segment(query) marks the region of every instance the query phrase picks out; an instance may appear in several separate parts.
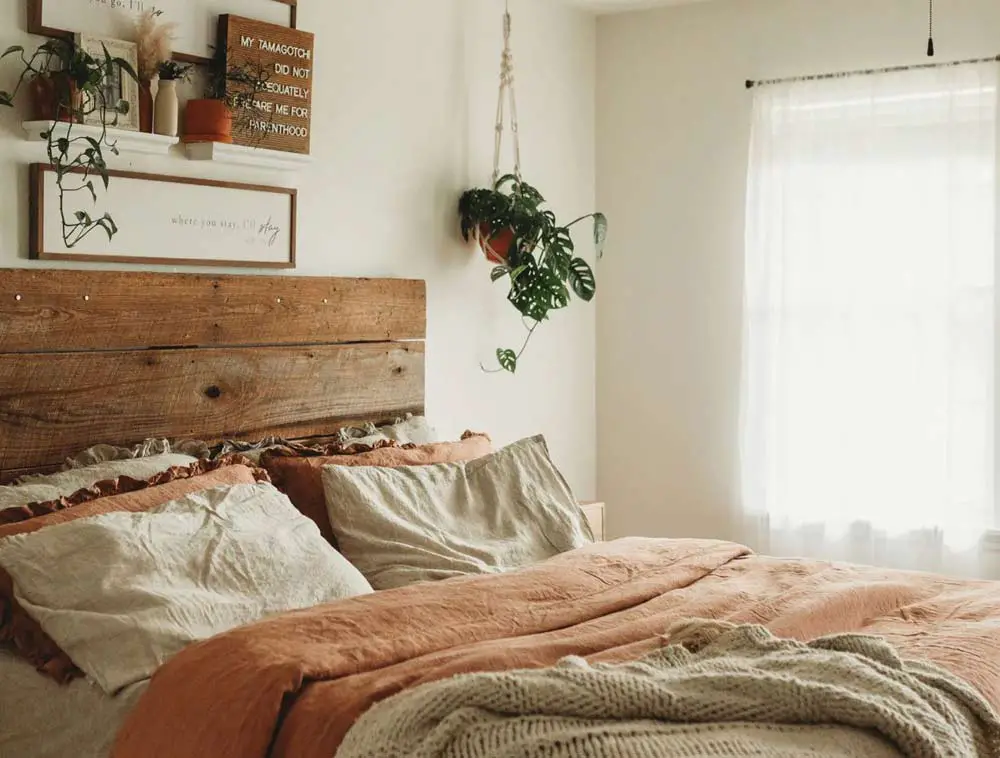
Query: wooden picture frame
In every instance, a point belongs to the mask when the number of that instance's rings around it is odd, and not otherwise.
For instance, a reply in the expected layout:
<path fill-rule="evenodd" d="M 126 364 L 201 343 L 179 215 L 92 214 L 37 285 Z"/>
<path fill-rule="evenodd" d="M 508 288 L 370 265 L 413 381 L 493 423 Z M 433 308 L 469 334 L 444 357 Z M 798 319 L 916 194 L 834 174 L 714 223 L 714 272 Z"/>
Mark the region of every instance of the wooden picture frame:
<path fill-rule="evenodd" d="M 98 106 L 89 102 L 84 102 L 84 124 L 96 126 L 106 126 L 133 131 L 140 131 L 140 98 L 138 82 L 116 66 L 112 66 L 108 74 L 114 75 L 114 80 L 106 80 L 105 108 L 103 114 Z M 129 63 L 134 70 L 138 70 L 138 51 L 136 43 L 112 38 L 105 38 L 82 34 L 76 34 L 75 39 L 77 48 L 103 62 L 105 49 L 114 58 L 121 58 Z M 128 104 L 128 111 L 123 114 L 114 110 L 120 100 Z M 91 100 L 85 93 L 84 100 Z"/>
<path fill-rule="evenodd" d="M 30 259 L 84 262 L 183 265 L 268 269 L 294 269 L 296 264 L 297 224 L 297 190 L 291 188 L 113 170 L 109 171 L 110 188 L 99 195 L 100 209 L 110 212 L 120 230 L 110 241 L 100 228 L 70 249 L 63 244 L 61 216 L 55 207 L 58 194 L 53 167 L 38 162 L 30 166 L 29 251 Z"/>
<path fill-rule="evenodd" d="M 96 36 L 115 36 L 111 29 L 103 30 L 67 29 L 45 23 L 45 3 L 59 0 L 26 0 L 27 30 L 30 34 L 68 39 L 73 39 L 76 32 L 88 32 Z M 178 50 L 173 56 L 175 60 L 183 62 L 203 65 L 210 63 L 210 55 Z M 297 6 L 298 0 L 266 0 L 269 2 L 288 6 L 288 24 L 291 29 L 297 29 Z M 235 0 L 234 7 L 223 8 L 220 12 L 240 12 L 239 0 Z M 216 41 L 214 33 L 211 37 L 211 45 Z M 71 1 L 82 4 L 82 0 Z"/>

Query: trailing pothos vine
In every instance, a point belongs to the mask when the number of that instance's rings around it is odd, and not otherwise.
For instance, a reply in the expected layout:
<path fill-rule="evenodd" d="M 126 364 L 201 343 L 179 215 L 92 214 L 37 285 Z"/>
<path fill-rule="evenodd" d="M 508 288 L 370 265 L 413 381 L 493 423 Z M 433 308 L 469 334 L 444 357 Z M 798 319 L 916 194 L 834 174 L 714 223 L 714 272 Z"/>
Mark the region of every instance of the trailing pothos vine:
<path fill-rule="evenodd" d="M 535 188 L 514 175 L 500 177 L 492 189 L 481 188 L 465 191 L 459 202 L 462 235 L 466 240 L 477 239 L 489 261 L 496 264 L 490 276 L 494 282 L 505 280 L 509 283 L 508 300 L 520 314 L 527 333 L 519 349 L 501 348 L 496 351 L 499 368 L 483 370 L 514 373 L 536 330 L 555 311 L 568 307 L 574 294 L 586 303 L 592 301 L 596 293 L 596 280 L 591 264 L 577 255 L 570 229 L 587 220 L 593 220 L 593 238 L 598 259 L 602 256 L 608 228 L 606 216 L 597 212 L 584 215 L 564 225 L 559 224 L 554 213 L 542 207 L 546 200 Z"/>
<path fill-rule="evenodd" d="M 103 84 L 110 77 L 138 76 L 132 66 L 122 58 L 112 57 L 104 47 L 103 56 L 94 56 L 80 49 L 70 39 L 49 39 L 29 55 L 22 46 L 11 46 L 0 57 L 0 61 L 17 55 L 22 70 L 12 91 L 0 91 L 0 106 L 13 107 L 18 94 L 25 88 L 32 90 L 35 110 L 41 109 L 53 125 L 41 136 L 46 140 L 47 158 L 56 175 L 63 242 L 67 248 L 72 248 L 99 228 L 111 239 L 119 230 L 108 212 L 98 216 L 82 209 L 70 209 L 68 201 L 77 193 L 86 192 L 95 205 L 98 201 L 95 179 L 100 180 L 106 191 L 109 185 L 109 174 L 103 150 L 118 155 L 116 143 L 109 138 L 108 127 L 117 124 L 118 116 L 128 113 L 128 102 L 107 103 Z M 98 114 L 95 124 L 100 130 L 97 137 L 82 133 L 78 125 L 94 114 Z"/>

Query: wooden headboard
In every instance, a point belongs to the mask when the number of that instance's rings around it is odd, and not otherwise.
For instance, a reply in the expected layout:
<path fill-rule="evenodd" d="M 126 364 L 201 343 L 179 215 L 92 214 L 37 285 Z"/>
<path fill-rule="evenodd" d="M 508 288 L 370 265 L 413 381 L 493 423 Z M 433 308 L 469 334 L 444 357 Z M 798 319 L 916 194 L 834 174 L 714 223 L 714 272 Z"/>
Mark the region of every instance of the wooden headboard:
<path fill-rule="evenodd" d="M 275 435 L 296 439 L 327 435 L 350 421 L 387 419 L 424 410 L 424 340 L 426 333 L 426 285 L 419 280 L 230 276 L 34 269 L 0 271 L 0 480 L 57 467 L 68 456 L 96 443 L 131 444 L 148 438 L 249 439 Z"/>

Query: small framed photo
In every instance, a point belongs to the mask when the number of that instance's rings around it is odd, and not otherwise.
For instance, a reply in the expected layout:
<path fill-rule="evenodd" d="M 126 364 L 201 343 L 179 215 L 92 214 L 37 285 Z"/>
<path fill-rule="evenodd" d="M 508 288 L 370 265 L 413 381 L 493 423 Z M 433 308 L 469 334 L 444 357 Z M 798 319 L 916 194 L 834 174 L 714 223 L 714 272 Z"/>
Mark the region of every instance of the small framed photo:
<path fill-rule="evenodd" d="M 100 126 L 104 125 L 131 131 L 140 131 L 140 122 L 139 85 L 132 77 L 117 67 L 113 67 L 107 74 L 101 86 L 104 109 L 92 98 L 85 98 L 83 105 L 85 124 Z M 114 58 L 120 58 L 128 62 L 135 71 L 138 67 L 137 44 L 128 41 L 77 34 L 76 39 L 77 48 L 98 60 L 104 60 L 105 50 Z"/>

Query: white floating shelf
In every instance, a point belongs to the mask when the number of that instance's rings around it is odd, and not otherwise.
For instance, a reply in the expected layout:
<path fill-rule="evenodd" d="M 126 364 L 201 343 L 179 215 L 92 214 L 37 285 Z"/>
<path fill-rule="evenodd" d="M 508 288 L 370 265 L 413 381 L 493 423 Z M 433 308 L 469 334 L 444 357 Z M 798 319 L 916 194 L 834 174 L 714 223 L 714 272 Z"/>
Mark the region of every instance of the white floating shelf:
<path fill-rule="evenodd" d="M 188 159 L 249 166 L 281 171 L 297 171 L 312 162 L 311 156 L 281 151 L 215 142 L 199 142 L 184 144 Z"/>
<path fill-rule="evenodd" d="M 178 143 L 178 138 L 107 127 L 106 142 L 115 144 L 120 153 L 137 153 L 157 155 L 166 155 L 172 146 Z M 34 142 L 47 142 L 43 134 L 51 130 L 59 137 L 65 136 L 69 130 L 70 125 L 64 122 L 42 121 L 22 121 L 22 127 L 27 134 L 27 140 Z M 103 131 L 100 127 L 80 124 L 72 124 L 72 137 L 90 137 L 94 139 L 100 139 Z M 106 153 L 110 153 L 106 144 L 101 143 Z M 111 155 L 105 155 L 106 159 L 110 159 Z"/>

